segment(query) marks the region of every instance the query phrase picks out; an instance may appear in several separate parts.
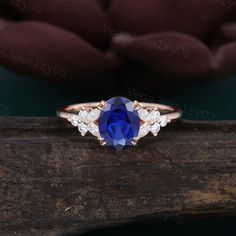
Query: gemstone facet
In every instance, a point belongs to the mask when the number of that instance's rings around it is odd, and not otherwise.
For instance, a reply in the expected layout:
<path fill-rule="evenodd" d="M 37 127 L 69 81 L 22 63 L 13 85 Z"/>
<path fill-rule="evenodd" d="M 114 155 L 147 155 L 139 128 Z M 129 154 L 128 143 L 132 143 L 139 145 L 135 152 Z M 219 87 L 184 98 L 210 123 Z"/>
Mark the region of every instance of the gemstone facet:
<path fill-rule="evenodd" d="M 144 124 L 140 126 L 140 128 L 139 132 L 138 137 L 141 138 L 145 136 L 150 132 L 151 128 L 151 127 L 148 123 L 144 123 Z"/>
<path fill-rule="evenodd" d="M 104 109 L 100 114 L 99 121 L 99 131 L 102 138 L 106 141 L 106 145 L 112 148 L 117 150 L 121 150 L 133 145 L 134 138 L 138 136 L 140 125 L 140 119 L 138 113 L 134 108 L 134 104 L 129 99 L 122 97 L 114 97 L 106 102 L 106 105 Z"/>

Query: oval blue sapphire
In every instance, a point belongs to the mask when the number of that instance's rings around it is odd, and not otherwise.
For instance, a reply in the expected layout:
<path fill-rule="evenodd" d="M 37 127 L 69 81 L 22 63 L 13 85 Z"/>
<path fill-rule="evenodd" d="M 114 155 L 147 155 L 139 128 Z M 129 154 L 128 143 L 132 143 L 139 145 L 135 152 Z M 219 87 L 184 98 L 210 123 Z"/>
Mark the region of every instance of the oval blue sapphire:
<path fill-rule="evenodd" d="M 105 109 L 101 112 L 99 120 L 99 129 L 101 137 L 105 139 L 107 146 L 117 150 L 121 150 L 129 146 L 133 145 L 132 142 L 138 134 L 140 126 L 140 119 L 137 112 L 134 108 L 133 102 L 126 98 L 122 97 L 114 97 L 107 101 Z"/>

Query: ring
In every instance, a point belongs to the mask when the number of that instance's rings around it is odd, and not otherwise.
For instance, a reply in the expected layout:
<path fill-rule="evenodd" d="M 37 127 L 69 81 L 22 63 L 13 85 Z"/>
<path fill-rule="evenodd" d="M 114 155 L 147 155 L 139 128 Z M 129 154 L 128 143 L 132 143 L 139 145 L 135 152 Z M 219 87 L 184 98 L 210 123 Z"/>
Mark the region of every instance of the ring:
<path fill-rule="evenodd" d="M 157 136 L 161 128 L 165 126 L 172 121 L 179 119 L 183 115 L 181 111 L 170 106 L 152 103 L 144 103 L 135 101 L 133 102 L 126 98 L 122 97 L 115 97 L 105 101 L 70 105 L 62 108 L 57 111 L 57 116 L 66 119 L 74 126 L 78 127 L 79 133 L 83 136 L 88 133 L 90 133 L 98 139 L 101 145 L 106 145 L 116 150 L 121 150 L 131 146 L 137 145 L 139 139 L 151 133 L 155 136 Z"/>

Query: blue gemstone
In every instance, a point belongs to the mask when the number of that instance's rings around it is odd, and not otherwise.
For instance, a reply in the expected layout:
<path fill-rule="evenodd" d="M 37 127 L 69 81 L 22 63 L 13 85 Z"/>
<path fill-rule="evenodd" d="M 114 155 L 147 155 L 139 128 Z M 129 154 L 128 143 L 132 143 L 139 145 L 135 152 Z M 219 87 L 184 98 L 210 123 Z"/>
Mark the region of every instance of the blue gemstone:
<path fill-rule="evenodd" d="M 138 134 L 140 126 L 140 119 L 137 112 L 134 108 L 133 103 L 129 99 L 122 97 L 114 97 L 106 102 L 106 108 L 101 112 L 99 120 L 99 129 L 101 137 L 105 139 L 107 146 L 117 150 L 122 150 L 129 146 L 133 145 L 132 142 Z"/>

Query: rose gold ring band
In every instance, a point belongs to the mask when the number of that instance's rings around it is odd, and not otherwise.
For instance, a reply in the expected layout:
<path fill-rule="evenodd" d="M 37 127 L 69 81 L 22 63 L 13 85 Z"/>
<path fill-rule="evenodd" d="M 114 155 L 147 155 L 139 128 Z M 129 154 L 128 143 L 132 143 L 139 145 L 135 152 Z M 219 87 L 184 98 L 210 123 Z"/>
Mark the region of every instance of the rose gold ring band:
<path fill-rule="evenodd" d="M 75 104 L 63 107 L 57 110 L 57 116 L 68 120 L 70 121 L 73 115 L 77 114 L 81 109 L 93 109 L 98 108 L 102 110 L 103 105 L 104 101 L 100 102 L 84 103 Z M 169 121 L 171 121 L 176 120 L 180 118 L 182 114 L 182 111 L 171 106 L 160 104 L 152 103 L 148 103 L 136 102 L 135 100 L 134 104 L 138 104 L 139 107 L 146 109 L 150 109 L 157 110 L 162 114 L 166 116 Z"/>

